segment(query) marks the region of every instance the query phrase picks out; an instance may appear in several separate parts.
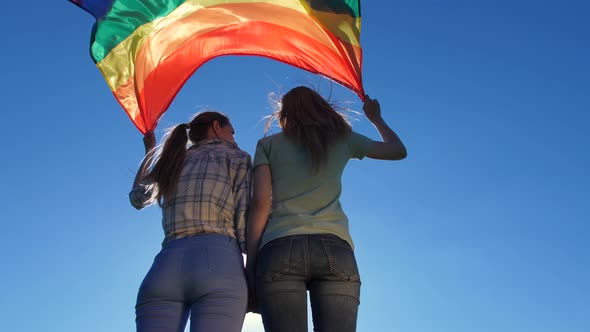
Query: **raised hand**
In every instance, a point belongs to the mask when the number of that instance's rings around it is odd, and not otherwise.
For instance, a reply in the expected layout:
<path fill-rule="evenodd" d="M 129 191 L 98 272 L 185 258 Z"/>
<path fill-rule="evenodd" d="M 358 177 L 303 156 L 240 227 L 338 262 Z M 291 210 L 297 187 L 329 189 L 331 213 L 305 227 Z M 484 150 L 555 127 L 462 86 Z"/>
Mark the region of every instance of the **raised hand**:
<path fill-rule="evenodd" d="M 153 131 L 148 131 L 143 138 L 146 156 L 156 145 L 156 139 L 155 135 Z"/>
<path fill-rule="evenodd" d="M 363 106 L 363 110 L 365 114 L 369 121 L 374 122 L 379 119 L 381 118 L 381 110 L 380 105 L 377 99 L 372 99 L 368 96 L 370 95 L 365 95 L 365 101 Z"/>

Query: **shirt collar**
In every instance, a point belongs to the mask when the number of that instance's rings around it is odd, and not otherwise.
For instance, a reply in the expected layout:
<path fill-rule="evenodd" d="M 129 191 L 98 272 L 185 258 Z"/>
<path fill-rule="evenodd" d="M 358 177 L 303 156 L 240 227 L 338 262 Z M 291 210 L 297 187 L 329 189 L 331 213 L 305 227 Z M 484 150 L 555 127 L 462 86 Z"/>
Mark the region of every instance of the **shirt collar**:
<path fill-rule="evenodd" d="M 202 140 L 198 143 L 191 146 L 190 149 L 195 149 L 202 146 L 208 145 L 221 144 L 230 147 L 230 148 L 239 149 L 239 147 L 234 143 L 218 138 L 210 138 Z"/>

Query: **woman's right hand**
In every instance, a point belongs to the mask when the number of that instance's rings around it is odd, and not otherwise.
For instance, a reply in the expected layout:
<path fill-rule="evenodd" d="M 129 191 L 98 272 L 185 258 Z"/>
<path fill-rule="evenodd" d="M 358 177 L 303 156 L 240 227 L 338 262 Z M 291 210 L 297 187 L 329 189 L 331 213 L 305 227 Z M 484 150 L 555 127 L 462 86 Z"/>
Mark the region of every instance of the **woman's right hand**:
<path fill-rule="evenodd" d="M 382 117 L 380 105 L 377 99 L 372 99 L 367 95 L 365 95 L 365 101 L 363 106 L 363 110 L 368 120 L 375 126 L 382 138 L 383 142 L 373 141 L 368 150 L 366 156 L 373 159 L 390 160 L 399 160 L 403 159 L 408 155 L 405 147 L 397 135 L 387 124 Z"/>
<path fill-rule="evenodd" d="M 368 96 L 370 95 L 365 95 L 365 100 L 363 106 L 363 110 L 367 119 L 373 123 L 377 120 L 381 118 L 381 110 L 380 105 L 377 99 L 372 99 Z"/>

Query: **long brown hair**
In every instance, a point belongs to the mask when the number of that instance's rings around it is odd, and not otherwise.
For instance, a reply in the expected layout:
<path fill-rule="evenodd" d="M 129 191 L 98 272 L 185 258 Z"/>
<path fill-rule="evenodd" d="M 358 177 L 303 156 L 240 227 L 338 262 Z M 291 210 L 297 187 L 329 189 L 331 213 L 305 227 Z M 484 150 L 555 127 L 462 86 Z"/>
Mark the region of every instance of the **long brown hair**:
<path fill-rule="evenodd" d="M 207 134 L 210 126 L 217 120 L 220 126 L 224 127 L 229 124 L 229 118 L 222 114 L 217 112 L 208 111 L 201 113 L 194 117 L 190 123 L 177 125 L 166 135 L 161 152 L 152 162 L 153 168 L 147 176 L 158 184 L 157 199 L 161 207 L 163 200 L 168 201 L 174 197 L 177 185 L 186 155 L 188 139 L 190 138 L 191 144 L 196 144 L 208 138 Z"/>
<path fill-rule="evenodd" d="M 283 96 L 280 103 L 280 109 L 269 118 L 269 123 L 277 119 L 282 130 L 285 136 L 300 145 L 304 147 L 310 157 L 312 164 L 312 171 L 316 171 L 320 169 L 326 161 L 328 151 L 332 144 L 350 134 L 352 130 L 351 126 L 345 118 L 340 113 L 336 111 L 336 107 L 331 104 L 327 101 L 317 92 L 310 88 L 304 86 L 300 86 L 292 89 Z"/>

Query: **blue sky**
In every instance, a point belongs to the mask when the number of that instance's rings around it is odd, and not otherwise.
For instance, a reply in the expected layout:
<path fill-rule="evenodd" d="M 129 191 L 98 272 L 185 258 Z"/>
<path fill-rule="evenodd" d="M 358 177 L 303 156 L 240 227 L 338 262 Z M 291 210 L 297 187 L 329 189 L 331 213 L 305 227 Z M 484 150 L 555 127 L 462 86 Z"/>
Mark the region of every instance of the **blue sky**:
<path fill-rule="evenodd" d="M 350 219 L 363 286 L 357 331 L 442 332 L 581 332 L 590 330 L 590 217 L 590 159 L 587 145 L 590 141 L 590 50 L 588 46 L 590 5 L 583 1 L 364 1 L 363 10 L 364 85 L 367 92 L 380 100 L 384 116 L 406 144 L 410 156 L 401 162 L 352 161 L 344 174 L 342 203 Z M 7 2 L 0 25 L 2 76 L 0 92 L 4 127 L 0 134 L 4 147 L 1 165 L 4 239 L 0 245 L 0 329 L 4 331 L 134 331 L 134 305 L 137 289 L 160 246 L 162 235 L 158 207 L 136 212 L 129 204 L 126 196 L 143 153 L 140 135 L 115 100 L 87 53 L 92 17 L 66 1 Z M 157 134 L 208 106 L 231 116 L 239 145 L 251 154 L 263 131 L 262 117 L 271 113 L 267 95 L 309 82 L 320 85 L 322 91 L 360 111 L 361 105 L 354 93 L 287 65 L 255 57 L 222 57 L 207 63 L 190 79 L 160 122 Z M 366 119 L 359 115 L 353 129 L 375 139 L 379 136 Z M 244 331 L 262 331 L 256 317 L 249 316 Z"/>

